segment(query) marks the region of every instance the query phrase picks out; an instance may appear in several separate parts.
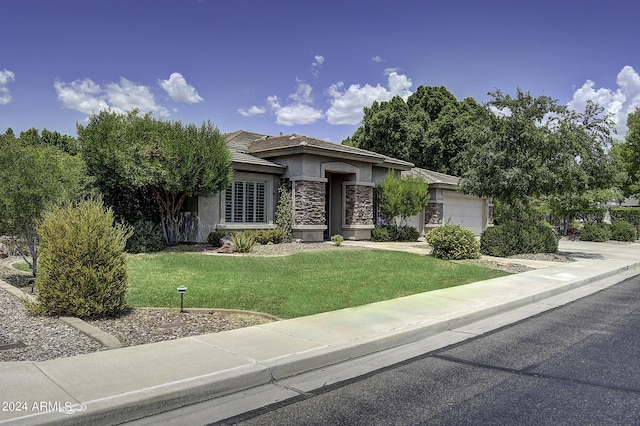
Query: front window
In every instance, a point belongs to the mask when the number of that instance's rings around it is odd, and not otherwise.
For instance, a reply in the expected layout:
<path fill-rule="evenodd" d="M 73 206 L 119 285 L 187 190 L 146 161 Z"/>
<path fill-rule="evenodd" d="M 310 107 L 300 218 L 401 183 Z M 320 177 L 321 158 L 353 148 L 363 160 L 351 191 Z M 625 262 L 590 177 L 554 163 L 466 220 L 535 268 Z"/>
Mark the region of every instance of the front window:
<path fill-rule="evenodd" d="M 227 223 L 258 223 L 266 221 L 265 213 L 266 211 L 265 182 L 243 181 L 234 181 L 230 187 L 226 189 L 225 200 L 225 218 Z"/>

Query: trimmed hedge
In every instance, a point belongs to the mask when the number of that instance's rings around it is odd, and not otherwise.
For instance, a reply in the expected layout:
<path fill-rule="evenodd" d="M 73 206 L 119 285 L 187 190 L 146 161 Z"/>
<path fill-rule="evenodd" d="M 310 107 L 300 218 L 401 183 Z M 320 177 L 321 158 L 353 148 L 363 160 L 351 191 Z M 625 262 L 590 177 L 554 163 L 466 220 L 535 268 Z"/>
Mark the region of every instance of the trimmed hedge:
<path fill-rule="evenodd" d="M 616 208 L 610 208 L 610 215 L 612 223 L 621 222 L 627 222 L 633 224 L 640 233 L 640 208 L 618 207 Z"/>
<path fill-rule="evenodd" d="M 606 223 L 597 223 L 593 224 L 586 224 L 580 231 L 580 241 L 604 242 L 610 240 L 612 236 L 610 225 Z"/>
<path fill-rule="evenodd" d="M 486 229 L 481 236 L 480 245 L 480 251 L 482 254 L 499 257 L 507 257 L 520 254 L 541 253 L 555 253 L 558 249 L 558 238 L 554 231 L 550 227 L 538 224 L 506 224 Z"/>
<path fill-rule="evenodd" d="M 454 224 L 447 224 L 433 229 L 426 234 L 425 239 L 433 248 L 432 253 L 434 257 L 446 260 L 476 259 L 480 257 L 480 245 L 472 231 L 460 225 Z"/>
<path fill-rule="evenodd" d="M 417 241 L 420 236 L 420 234 L 416 228 L 409 226 L 381 225 L 383 226 L 375 227 L 372 231 L 372 241 L 381 242 L 404 241 L 412 242 Z"/>
<path fill-rule="evenodd" d="M 627 222 L 615 222 L 610 225 L 611 235 L 611 239 L 616 241 L 631 242 L 636 241 L 637 237 L 637 230 L 635 226 L 631 223 Z"/>

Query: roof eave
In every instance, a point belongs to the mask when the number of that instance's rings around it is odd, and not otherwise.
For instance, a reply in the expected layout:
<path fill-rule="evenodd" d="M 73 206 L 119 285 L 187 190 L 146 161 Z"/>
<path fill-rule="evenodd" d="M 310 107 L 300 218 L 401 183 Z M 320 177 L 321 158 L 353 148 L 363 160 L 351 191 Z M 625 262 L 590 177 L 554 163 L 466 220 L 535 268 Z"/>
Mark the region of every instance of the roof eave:
<path fill-rule="evenodd" d="M 307 145 L 298 145 L 294 146 L 267 149 L 256 151 L 250 151 L 249 154 L 260 158 L 271 158 L 288 155 L 310 154 L 313 155 L 325 156 L 333 158 L 354 160 L 359 161 L 363 161 L 376 164 L 380 164 L 385 162 L 385 159 L 383 155 L 373 153 L 370 155 L 362 153 L 348 152 L 333 150 Z"/>

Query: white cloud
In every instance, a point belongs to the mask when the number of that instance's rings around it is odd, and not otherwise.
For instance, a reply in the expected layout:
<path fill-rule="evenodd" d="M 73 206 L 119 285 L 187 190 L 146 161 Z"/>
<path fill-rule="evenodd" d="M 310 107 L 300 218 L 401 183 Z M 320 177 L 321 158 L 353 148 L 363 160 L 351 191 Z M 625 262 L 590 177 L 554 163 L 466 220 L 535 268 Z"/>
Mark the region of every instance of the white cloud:
<path fill-rule="evenodd" d="M 276 118 L 276 123 L 287 126 L 311 124 L 324 117 L 323 111 L 315 107 L 312 92 L 312 86 L 298 79 L 297 80 L 296 91 L 287 97 L 288 103 L 283 105 L 279 97 L 275 95 L 267 97 L 266 101 L 268 109 Z M 261 114 L 266 112 L 267 108 L 257 106 L 253 106 L 248 110 L 240 109 L 236 110 L 242 115 L 246 117 Z"/>
<path fill-rule="evenodd" d="M 105 99 L 102 89 L 90 79 L 76 80 L 70 83 L 55 81 L 54 87 L 58 95 L 58 98 L 66 108 L 74 110 L 87 114 L 100 111 L 109 107 Z"/>
<path fill-rule="evenodd" d="M 111 109 L 119 113 L 128 112 L 135 108 L 139 109 L 142 113 L 152 112 L 164 118 L 170 114 L 167 109 L 155 103 L 154 97 L 149 87 L 142 85 L 138 85 L 122 77 L 119 83 L 108 83 L 104 89 L 90 79 L 80 79 L 69 83 L 58 81 L 54 82 L 54 87 L 64 107 L 87 114 L 96 113 L 104 109 Z"/>
<path fill-rule="evenodd" d="M 174 72 L 170 76 L 168 80 L 160 80 L 159 84 L 175 102 L 194 103 L 198 103 L 204 100 L 197 92 L 194 87 L 188 84 L 181 73 Z"/>
<path fill-rule="evenodd" d="M 632 67 L 627 65 L 617 74 L 617 85 L 619 87 L 615 90 L 603 87 L 595 89 L 595 81 L 587 80 L 579 89 L 574 92 L 573 98 L 567 105 L 574 110 L 583 111 L 587 101 L 591 100 L 604 108 L 612 117 L 618 132 L 618 136 L 624 136 L 627 131 L 626 123 L 628 114 L 634 111 L 640 106 L 640 76 Z"/>
<path fill-rule="evenodd" d="M 5 105 L 9 104 L 12 100 L 12 96 L 9 90 L 6 86 L 15 80 L 15 73 L 6 69 L 0 71 L 0 105 Z"/>
<path fill-rule="evenodd" d="M 385 60 L 379 56 L 377 55 L 376 55 L 372 57 L 372 61 L 377 63 L 381 63 L 386 61 Z"/>
<path fill-rule="evenodd" d="M 324 56 L 319 55 L 315 55 L 314 60 L 313 64 L 312 62 L 312 67 L 311 72 L 314 78 L 318 78 L 320 74 L 320 70 L 325 60 Z"/>
<path fill-rule="evenodd" d="M 384 87 L 379 84 L 375 86 L 354 84 L 345 89 L 343 81 L 330 86 L 328 93 L 333 99 L 331 101 L 331 106 L 326 113 L 327 121 L 331 124 L 345 124 L 354 125 L 361 122 L 363 115 L 363 108 L 370 105 L 375 101 L 387 101 L 396 96 L 400 96 L 406 100 L 411 94 L 410 89 L 412 85 L 410 78 L 391 69 L 388 75 L 388 88 Z"/>
<path fill-rule="evenodd" d="M 288 126 L 297 125 L 311 124 L 320 119 L 324 116 L 323 112 L 310 105 L 300 104 L 293 104 L 278 108 L 276 112 L 276 123 L 279 124 Z"/>
<path fill-rule="evenodd" d="M 313 104 L 313 99 L 311 95 L 312 90 L 312 86 L 306 83 L 301 80 L 297 79 L 297 84 L 296 93 L 290 94 L 288 98 L 292 100 L 296 103 L 309 104 Z"/>
<path fill-rule="evenodd" d="M 323 112 L 313 106 L 314 101 L 312 95 L 312 86 L 297 78 L 297 83 L 296 92 L 289 95 L 287 98 L 293 102 L 281 107 L 278 97 L 271 97 L 267 100 L 276 116 L 276 123 L 289 126 L 300 124 L 310 124 L 324 117 Z"/>
<path fill-rule="evenodd" d="M 111 83 L 107 84 L 106 89 L 107 97 L 110 104 L 115 110 L 123 111 L 129 111 L 137 109 L 144 113 L 149 112 L 154 112 L 160 116 L 165 117 L 169 115 L 168 110 L 161 106 L 157 105 L 149 87 L 142 85 L 138 85 L 122 77 L 119 83 Z"/>
<path fill-rule="evenodd" d="M 242 109 L 241 108 L 236 111 L 245 117 L 249 117 L 253 116 L 262 115 L 266 113 L 266 108 L 257 106 L 253 105 L 255 106 L 251 106 L 248 110 Z"/>

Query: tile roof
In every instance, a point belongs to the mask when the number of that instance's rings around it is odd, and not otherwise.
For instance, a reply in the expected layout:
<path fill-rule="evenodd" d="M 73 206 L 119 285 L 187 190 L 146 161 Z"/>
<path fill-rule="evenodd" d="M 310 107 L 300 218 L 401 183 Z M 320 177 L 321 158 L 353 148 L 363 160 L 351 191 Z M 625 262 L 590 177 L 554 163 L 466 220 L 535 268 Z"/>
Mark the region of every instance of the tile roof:
<path fill-rule="evenodd" d="M 316 150 L 327 155 L 332 154 L 339 157 L 344 156 L 354 156 L 362 160 L 373 162 L 385 166 L 407 169 L 414 167 L 412 163 L 390 157 L 370 151 L 296 134 L 289 135 L 273 136 L 240 130 L 225 134 L 234 162 L 246 164 L 267 165 L 279 167 L 286 167 L 266 159 L 276 157 L 282 153 L 306 149 Z"/>
<path fill-rule="evenodd" d="M 248 153 L 259 155 L 267 155 L 271 153 L 277 155 L 278 151 L 282 151 L 309 147 L 310 148 L 320 150 L 326 153 L 332 152 L 338 155 L 350 155 L 364 158 L 375 163 L 385 163 L 404 166 L 413 166 L 411 163 L 393 158 L 374 152 L 340 144 L 296 134 L 291 135 L 262 138 L 250 144 L 247 150 Z"/>
<path fill-rule="evenodd" d="M 232 159 L 232 162 L 249 165 L 272 167 L 283 169 L 287 167 L 274 162 L 251 155 L 246 152 L 247 149 L 250 144 L 257 139 L 268 137 L 267 135 L 243 131 L 243 130 L 232 132 L 224 135 L 228 144 Z"/>
<path fill-rule="evenodd" d="M 459 182 L 460 178 L 455 176 L 433 171 L 419 168 L 412 168 L 411 170 L 405 173 L 415 176 L 419 176 L 425 179 L 425 180 L 429 185 L 436 184 L 441 184 L 447 186 L 457 187 Z"/>

